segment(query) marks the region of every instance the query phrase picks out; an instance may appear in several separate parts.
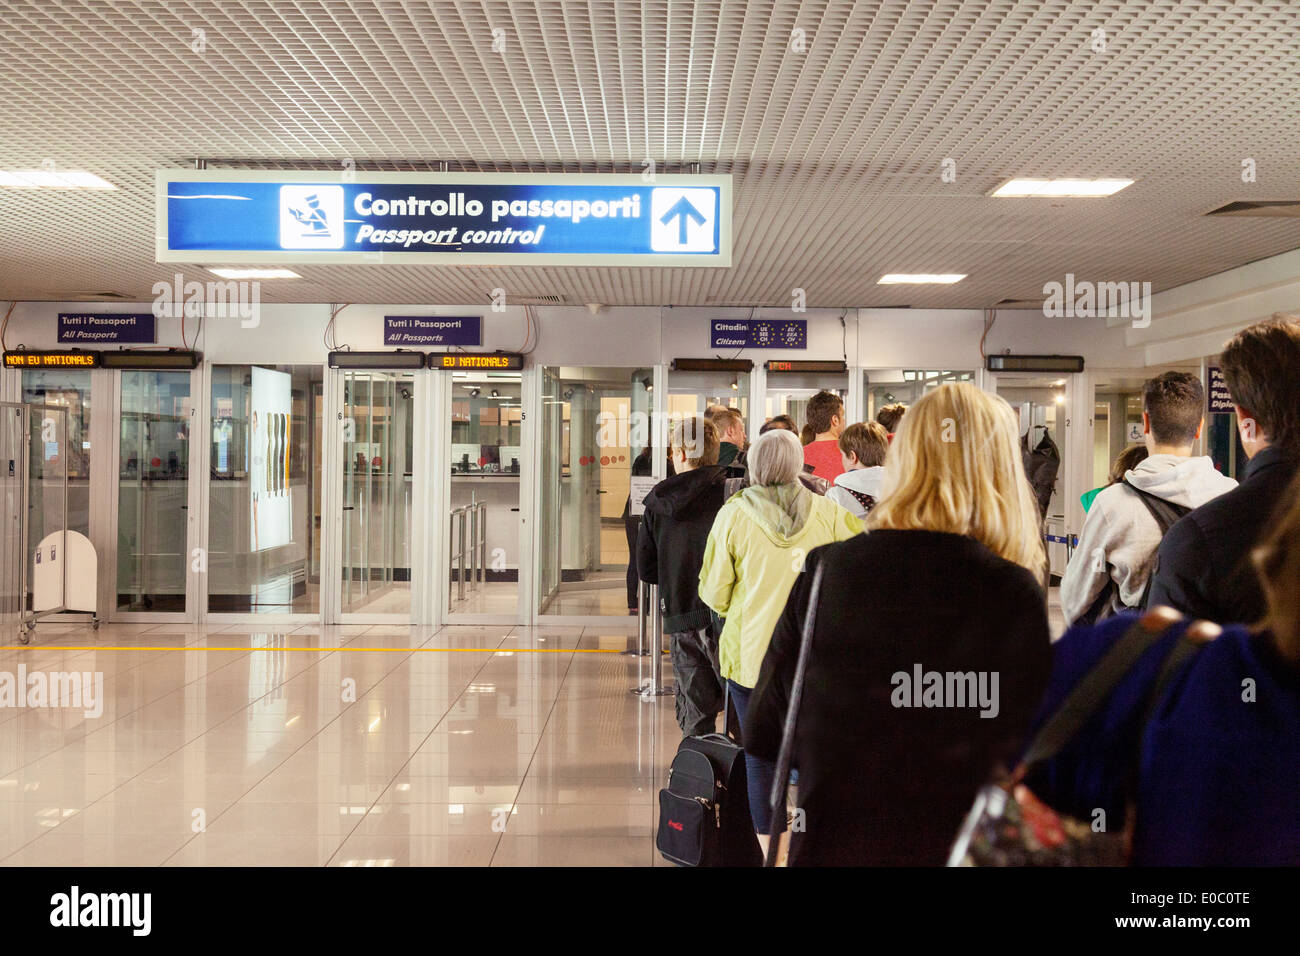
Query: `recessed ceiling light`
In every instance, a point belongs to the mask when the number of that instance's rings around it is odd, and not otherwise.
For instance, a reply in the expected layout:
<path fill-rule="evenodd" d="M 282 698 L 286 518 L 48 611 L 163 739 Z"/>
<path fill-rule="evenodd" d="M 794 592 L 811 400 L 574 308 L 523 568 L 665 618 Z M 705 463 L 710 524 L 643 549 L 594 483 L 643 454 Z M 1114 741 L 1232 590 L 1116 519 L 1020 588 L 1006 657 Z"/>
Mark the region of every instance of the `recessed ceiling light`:
<path fill-rule="evenodd" d="M 244 268 L 223 267 L 208 269 L 212 273 L 226 279 L 260 279 L 283 278 L 301 278 L 301 276 L 291 270 L 282 268 Z"/>
<path fill-rule="evenodd" d="M 878 279 L 878 284 L 951 284 L 957 282 L 966 277 L 966 274 L 887 274 Z"/>
<path fill-rule="evenodd" d="M 1094 180 L 1080 179 L 1011 179 L 990 194 L 994 197 L 1091 197 L 1110 196 L 1135 182 L 1129 179 L 1098 179 Z"/>
<path fill-rule="evenodd" d="M 20 170 L 0 171 L 0 187 L 24 189 L 54 188 L 59 189 L 87 189 L 116 190 L 116 186 L 94 174 L 83 170 L 28 169 Z"/>

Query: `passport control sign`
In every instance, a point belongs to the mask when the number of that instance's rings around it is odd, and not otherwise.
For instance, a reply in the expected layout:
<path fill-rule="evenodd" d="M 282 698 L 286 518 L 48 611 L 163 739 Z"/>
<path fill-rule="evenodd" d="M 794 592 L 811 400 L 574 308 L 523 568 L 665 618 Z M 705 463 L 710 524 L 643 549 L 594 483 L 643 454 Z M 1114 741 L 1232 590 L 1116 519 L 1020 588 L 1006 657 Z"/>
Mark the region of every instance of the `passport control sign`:
<path fill-rule="evenodd" d="M 476 264 L 694 266 L 726 267 L 731 264 L 731 176 L 661 174 L 648 183 L 639 174 L 555 175 L 499 173 L 310 173 L 176 170 L 156 173 L 157 262 L 212 262 L 404 264 L 427 263 Z"/>

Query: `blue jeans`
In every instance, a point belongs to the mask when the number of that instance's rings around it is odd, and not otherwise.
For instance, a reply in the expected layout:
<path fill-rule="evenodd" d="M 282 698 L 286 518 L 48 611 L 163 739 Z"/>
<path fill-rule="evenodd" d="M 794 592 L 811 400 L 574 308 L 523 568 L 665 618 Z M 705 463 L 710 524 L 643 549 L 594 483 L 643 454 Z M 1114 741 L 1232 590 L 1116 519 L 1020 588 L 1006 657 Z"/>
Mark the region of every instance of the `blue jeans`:
<path fill-rule="evenodd" d="M 787 822 L 784 807 L 780 809 L 774 822 L 770 804 L 771 792 L 776 772 L 775 762 L 745 752 L 748 798 L 751 816 L 757 833 L 761 834 L 780 833 L 785 831 Z M 727 683 L 738 719 L 743 726 L 753 688 L 746 688 L 728 679 Z"/>

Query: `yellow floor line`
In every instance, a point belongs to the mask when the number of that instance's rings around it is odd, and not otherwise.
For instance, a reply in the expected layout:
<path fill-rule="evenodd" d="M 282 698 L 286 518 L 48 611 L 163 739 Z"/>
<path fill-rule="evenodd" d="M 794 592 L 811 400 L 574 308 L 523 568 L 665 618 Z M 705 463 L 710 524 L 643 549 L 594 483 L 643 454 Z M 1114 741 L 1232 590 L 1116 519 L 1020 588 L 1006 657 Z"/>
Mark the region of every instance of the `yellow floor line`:
<path fill-rule="evenodd" d="M 40 645 L 0 645 L 0 650 L 53 650 L 76 651 L 200 651 L 233 652 L 401 652 L 492 653 L 524 654 L 531 653 L 570 653 L 623 654 L 626 650 L 610 649 L 557 648 L 503 648 L 385 647 L 257 647 L 243 646 L 221 647 L 193 646 L 92 646 L 45 644 Z"/>

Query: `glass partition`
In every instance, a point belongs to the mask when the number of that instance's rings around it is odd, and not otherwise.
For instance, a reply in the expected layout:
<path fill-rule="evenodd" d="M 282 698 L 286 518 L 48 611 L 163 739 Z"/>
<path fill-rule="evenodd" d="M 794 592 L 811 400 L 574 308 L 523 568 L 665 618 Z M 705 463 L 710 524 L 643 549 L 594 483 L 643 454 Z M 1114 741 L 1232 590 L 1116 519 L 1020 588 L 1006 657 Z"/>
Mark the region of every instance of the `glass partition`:
<path fill-rule="evenodd" d="M 875 420 L 881 409 L 886 406 L 900 403 L 908 407 L 926 393 L 943 384 L 958 382 L 974 382 L 974 371 L 968 370 L 871 369 L 863 371 L 863 382 L 865 399 L 864 420 L 868 421 Z"/>
<path fill-rule="evenodd" d="M 449 462 L 450 492 L 448 606 L 449 613 L 517 615 L 520 560 L 520 481 L 522 450 L 522 375 L 517 372 L 463 372 L 452 372 L 450 450 L 438 459 Z"/>
<path fill-rule="evenodd" d="M 624 616 L 636 605 L 636 573 L 632 563 L 639 521 L 627 514 L 632 474 L 651 474 L 651 419 L 654 409 L 652 368 L 559 367 L 543 369 L 542 488 L 541 544 L 539 550 L 539 605 L 541 614 Z"/>
<path fill-rule="evenodd" d="M 414 373 L 387 371 L 350 371 L 343 373 L 343 493 L 341 611 L 347 613 L 409 615 L 411 607 L 411 560 L 410 535 L 413 482 L 413 400 L 415 384 Z"/>
<path fill-rule="evenodd" d="M 90 421 L 91 411 L 91 372 L 87 370 L 33 370 L 22 370 L 22 399 L 25 403 L 65 408 L 68 433 L 68 447 L 64 463 L 68 478 L 68 529 L 89 536 L 91 461 Z M 50 530 L 62 526 L 51 520 L 55 514 L 62 515 L 62 483 L 37 478 L 34 471 L 29 490 L 28 567 L 32 564 L 37 544 Z M 57 494 L 57 501 L 46 499 Z"/>
<path fill-rule="evenodd" d="M 789 415 L 801 430 L 807 422 L 807 404 L 814 395 L 823 390 L 835 393 L 848 405 L 848 373 L 830 374 L 802 373 L 787 373 L 768 371 L 765 407 L 765 418 L 783 414 Z"/>
<path fill-rule="evenodd" d="M 209 499 L 208 612 L 277 614 L 317 612 L 319 605 L 321 414 L 323 372 L 319 366 L 271 366 L 221 365 L 212 367 Z"/>
<path fill-rule="evenodd" d="M 709 406 L 719 405 L 737 408 L 741 413 L 748 428 L 749 421 L 751 386 L 751 373 L 690 372 L 670 370 L 668 374 L 668 394 L 666 411 L 671 421 L 686 416 L 702 415 Z M 754 436 L 747 436 L 751 441 Z"/>
<path fill-rule="evenodd" d="M 0 470 L 0 581 L 0 625 L 5 643 L 10 643 L 23 623 L 25 583 L 27 576 L 23 538 L 24 522 L 30 522 L 31 515 L 24 516 L 24 477 L 28 474 L 31 439 L 29 418 L 21 405 L 0 402 L 0 460 L 8 461 L 8 467 Z"/>
<path fill-rule="evenodd" d="M 125 611 L 184 611 L 188 560 L 187 541 L 189 444 L 190 440 L 191 374 L 185 371 L 123 371 L 120 375 L 117 584 L 117 609 Z"/>
<path fill-rule="evenodd" d="M 542 368 L 542 399 L 541 418 L 542 452 L 538 478 L 540 482 L 540 513 L 538 519 L 537 563 L 539 608 L 544 610 L 558 593 L 561 563 L 559 530 L 561 482 L 563 463 L 567 458 L 564 443 L 567 439 L 564 406 L 562 399 L 558 369 Z"/>

